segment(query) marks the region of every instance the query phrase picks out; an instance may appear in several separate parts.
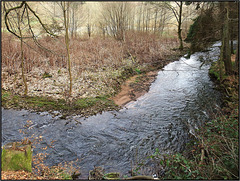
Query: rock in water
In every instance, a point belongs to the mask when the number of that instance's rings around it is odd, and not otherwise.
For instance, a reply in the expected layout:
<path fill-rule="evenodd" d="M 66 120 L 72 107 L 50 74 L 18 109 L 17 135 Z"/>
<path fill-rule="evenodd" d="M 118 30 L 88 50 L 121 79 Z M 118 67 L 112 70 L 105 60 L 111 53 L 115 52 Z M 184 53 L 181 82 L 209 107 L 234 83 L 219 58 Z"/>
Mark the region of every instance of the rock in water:
<path fill-rule="evenodd" d="M 2 154 L 1 158 L 2 164 L 1 162 L 2 171 L 13 171 L 22 170 L 30 172 L 32 172 L 32 151 L 31 144 L 25 144 L 18 142 L 12 142 L 14 143 L 9 143 L 2 147 Z"/>

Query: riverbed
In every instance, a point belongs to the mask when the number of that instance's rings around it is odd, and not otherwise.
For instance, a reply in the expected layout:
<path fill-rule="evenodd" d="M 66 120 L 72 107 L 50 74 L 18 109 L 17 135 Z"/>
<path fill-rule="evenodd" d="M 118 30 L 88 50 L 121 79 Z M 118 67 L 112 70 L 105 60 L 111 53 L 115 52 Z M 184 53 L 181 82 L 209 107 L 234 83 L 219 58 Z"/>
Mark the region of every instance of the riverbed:
<path fill-rule="evenodd" d="M 79 116 L 70 116 L 65 119 L 61 119 L 61 114 L 54 116 L 46 112 L 37 113 L 27 110 L 2 109 L 2 145 L 14 141 L 20 141 L 23 137 L 38 136 L 42 136 L 43 140 L 34 150 L 34 154 L 41 152 L 45 152 L 50 154 L 46 157 L 46 164 L 51 165 L 55 165 L 61 162 L 79 160 L 80 172 L 82 173 L 81 178 L 87 178 L 89 170 L 92 170 L 96 166 L 100 166 L 104 168 L 105 172 L 118 171 L 123 175 L 128 175 L 134 163 L 142 159 L 155 152 L 157 147 L 161 153 L 170 153 L 182 151 L 189 140 L 189 134 L 194 135 L 194 130 L 200 127 L 204 122 L 209 120 L 209 114 L 220 106 L 220 93 L 214 89 L 214 83 L 209 79 L 208 72 L 211 62 L 217 60 L 220 52 L 219 43 L 215 43 L 208 51 L 195 53 L 189 59 L 182 57 L 178 60 L 169 64 L 159 71 L 156 79 L 151 86 L 149 92 L 139 98 L 135 101 L 126 104 L 124 108 L 119 111 L 113 111 L 107 112 L 86 118 Z M 46 150 L 40 149 L 50 145 L 54 140 L 54 147 Z M 25 130 L 26 134 L 19 133 L 19 129 Z"/>

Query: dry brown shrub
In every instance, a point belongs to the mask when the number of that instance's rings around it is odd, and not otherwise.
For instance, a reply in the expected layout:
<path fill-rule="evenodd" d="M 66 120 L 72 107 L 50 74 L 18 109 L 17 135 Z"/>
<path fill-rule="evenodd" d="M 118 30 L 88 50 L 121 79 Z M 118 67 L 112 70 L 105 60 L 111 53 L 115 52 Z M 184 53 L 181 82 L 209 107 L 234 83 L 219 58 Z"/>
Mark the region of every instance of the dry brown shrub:
<path fill-rule="evenodd" d="M 94 38 L 96 39 L 90 39 L 86 41 L 80 41 L 77 39 L 72 40 L 71 45 L 71 54 L 75 56 L 72 57 L 73 61 L 72 62 L 76 65 L 81 67 L 82 69 L 86 68 L 92 70 L 105 66 L 112 66 L 114 67 L 120 65 L 123 57 L 123 54 L 121 42 L 118 42 L 112 39 L 105 39 L 105 40 L 98 38 Z"/>
<path fill-rule="evenodd" d="M 71 39 L 70 50 L 72 63 L 72 67 L 80 73 L 84 70 L 88 70 L 93 71 L 102 67 L 112 67 L 117 68 L 123 65 L 122 60 L 128 58 L 135 58 L 140 64 L 145 63 L 149 63 L 164 59 L 166 55 L 170 53 L 170 49 L 177 46 L 177 39 L 159 38 L 157 35 L 140 32 L 126 32 L 125 42 L 117 41 L 110 37 L 103 39 L 99 37 L 90 38 L 78 37 Z M 41 69 L 47 70 L 53 68 L 67 68 L 66 54 L 66 50 L 64 42 L 64 37 L 53 38 L 49 36 L 45 36 L 38 40 L 40 44 L 44 47 L 43 49 L 36 45 L 32 39 L 25 39 L 24 50 L 24 60 L 26 73 L 27 72 L 31 71 L 33 67 L 41 67 Z M 8 33 L 2 33 L 2 65 L 5 71 L 7 71 L 11 74 L 17 71 L 20 71 L 21 64 L 20 49 L 20 44 L 19 40 Z"/>
<path fill-rule="evenodd" d="M 124 49 L 124 53 L 126 54 L 130 54 L 134 57 L 140 62 L 138 63 L 149 63 L 164 59 L 170 52 L 172 48 L 176 47 L 177 45 L 177 40 L 173 38 L 174 39 L 166 38 L 161 38 L 155 34 L 151 34 L 143 32 L 130 32 L 126 33 L 126 41 Z"/>

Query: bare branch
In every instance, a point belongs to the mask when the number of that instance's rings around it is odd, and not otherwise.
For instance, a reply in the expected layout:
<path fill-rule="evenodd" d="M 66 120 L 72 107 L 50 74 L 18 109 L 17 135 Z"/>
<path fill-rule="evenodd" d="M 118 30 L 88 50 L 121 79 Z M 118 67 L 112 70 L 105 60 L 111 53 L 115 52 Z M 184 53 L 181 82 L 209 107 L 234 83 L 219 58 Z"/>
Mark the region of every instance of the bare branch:
<path fill-rule="evenodd" d="M 28 10 L 26 10 L 27 14 L 28 23 L 29 29 L 32 35 L 32 37 L 36 45 L 41 49 L 49 52 L 60 57 L 64 56 L 63 55 L 59 55 L 53 51 L 49 49 L 48 49 L 43 46 L 37 41 L 36 36 L 35 36 L 30 23 L 29 15 Z"/>
<path fill-rule="evenodd" d="M 10 30 L 12 29 L 9 28 L 8 19 L 8 15 L 11 11 L 16 10 L 22 8 L 25 3 L 26 5 L 26 1 L 22 1 L 22 3 L 18 6 L 11 8 L 7 10 L 6 9 L 5 18 L 5 23 L 7 30 L 20 39 L 21 37 L 14 32 Z"/>
<path fill-rule="evenodd" d="M 42 22 L 41 20 L 35 12 L 35 10 L 34 12 L 26 2 L 26 5 L 28 8 L 34 15 L 38 20 L 41 25 L 47 33 L 55 37 L 58 36 L 54 34 L 48 31 L 48 30 Z"/>

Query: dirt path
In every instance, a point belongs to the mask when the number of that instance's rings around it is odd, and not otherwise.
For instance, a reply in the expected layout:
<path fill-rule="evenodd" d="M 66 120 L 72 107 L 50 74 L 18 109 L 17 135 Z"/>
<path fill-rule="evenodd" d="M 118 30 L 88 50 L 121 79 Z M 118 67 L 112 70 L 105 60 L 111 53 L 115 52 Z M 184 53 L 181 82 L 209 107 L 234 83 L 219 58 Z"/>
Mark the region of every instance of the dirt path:
<path fill-rule="evenodd" d="M 148 92 L 149 89 L 152 82 L 155 80 L 158 73 L 158 71 L 152 71 L 145 74 L 137 75 L 136 75 L 130 78 L 124 83 L 121 86 L 121 90 L 116 96 L 112 97 L 112 99 L 117 105 L 122 106 L 126 105 L 128 102 L 133 101 L 134 101 L 139 97 L 143 95 Z"/>

